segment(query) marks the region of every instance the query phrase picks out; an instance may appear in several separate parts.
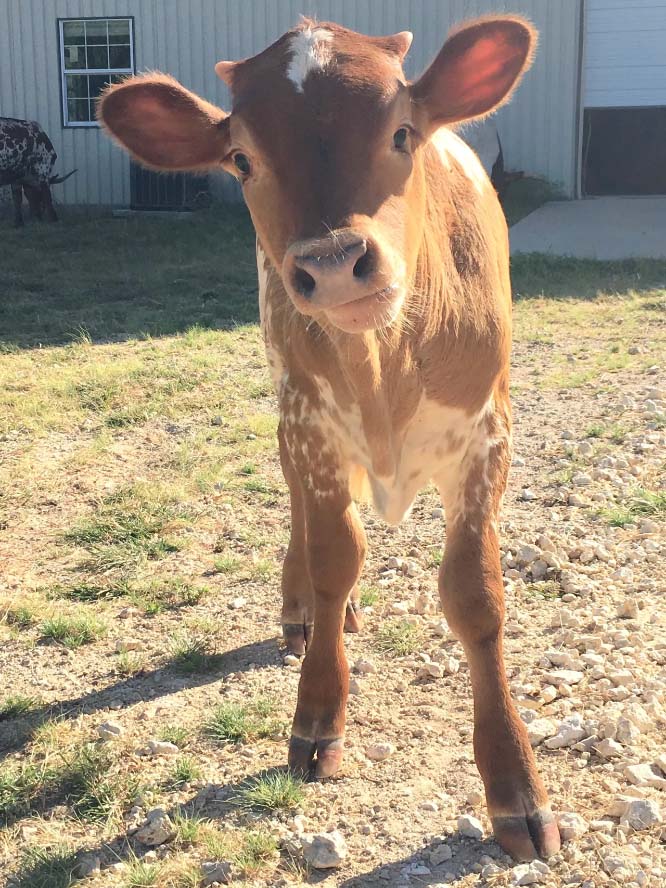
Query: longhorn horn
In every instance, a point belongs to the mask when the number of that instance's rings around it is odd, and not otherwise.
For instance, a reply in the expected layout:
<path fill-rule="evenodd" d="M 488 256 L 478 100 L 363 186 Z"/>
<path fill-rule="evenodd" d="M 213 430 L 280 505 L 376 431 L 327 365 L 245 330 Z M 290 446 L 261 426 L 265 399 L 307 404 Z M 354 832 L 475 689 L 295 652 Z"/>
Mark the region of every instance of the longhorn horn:
<path fill-rule="evenodd" d="M 49 185 L 61 184 L 76 172 L 77 172 L 77 167 L 73 170 L 65 175 L 61 177 L 55 176 L 49 179 Z"/>

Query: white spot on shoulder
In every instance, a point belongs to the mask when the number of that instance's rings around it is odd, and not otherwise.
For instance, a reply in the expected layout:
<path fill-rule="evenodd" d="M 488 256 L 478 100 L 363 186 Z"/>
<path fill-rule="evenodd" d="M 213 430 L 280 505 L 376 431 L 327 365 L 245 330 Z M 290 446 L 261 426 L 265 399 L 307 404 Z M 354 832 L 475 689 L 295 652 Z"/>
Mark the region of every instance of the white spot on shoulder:
<path fill-rule="evenodd" d="M 451 159 L 457 162 L 478 193 L 482 193 L 489 185 L 489 179 L 476 153 L 458 136 L 448 128 L 442 127 L 433 134 L 430 141 L 437 151 L 443 164 L 448 170 L 452 170 Z"/>
<path fill-rule="evenodd" d="M 304 82 L 311 72 L 324 69 L 331 59 L 331 45 L 333 38 L 332 32 L 324 28 L 314 27 L 307 27 L 293 34 L 290 43 L 290 49 L 292 54 L 287 71 L 287 76 L 295 86 L 298 92 L 303 92 Z"/>

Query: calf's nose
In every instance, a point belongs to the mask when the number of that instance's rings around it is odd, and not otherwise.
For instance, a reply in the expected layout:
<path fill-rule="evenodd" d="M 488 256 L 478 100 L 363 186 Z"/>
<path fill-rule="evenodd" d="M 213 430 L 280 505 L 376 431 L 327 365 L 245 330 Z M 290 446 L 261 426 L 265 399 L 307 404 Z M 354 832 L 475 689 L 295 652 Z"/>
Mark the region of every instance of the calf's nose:
<path fill-rule="evenodd" d="M 324 309 L 348 301 L 356 292 L 366 290 L 367 280 L 373 269 L 373 246 L 364 238 L 355 234 L 335 235 L 329 237 L 297 242 L 291 246 L 285 258 L 283 273 L 285 281 L 295 296 L 317 308 Z"/>

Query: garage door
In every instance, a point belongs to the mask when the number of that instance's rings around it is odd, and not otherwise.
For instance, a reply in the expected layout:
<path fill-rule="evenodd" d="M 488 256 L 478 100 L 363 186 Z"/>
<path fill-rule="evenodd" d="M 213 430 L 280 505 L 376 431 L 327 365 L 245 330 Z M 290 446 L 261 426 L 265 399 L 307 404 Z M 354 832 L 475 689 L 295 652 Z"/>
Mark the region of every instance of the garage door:
<path fill-rule="evenodd" d="M 585 54 L 584 59 L 584 107 L 590 108 L 666 106 L 666 0 L 586 0 Z"/>

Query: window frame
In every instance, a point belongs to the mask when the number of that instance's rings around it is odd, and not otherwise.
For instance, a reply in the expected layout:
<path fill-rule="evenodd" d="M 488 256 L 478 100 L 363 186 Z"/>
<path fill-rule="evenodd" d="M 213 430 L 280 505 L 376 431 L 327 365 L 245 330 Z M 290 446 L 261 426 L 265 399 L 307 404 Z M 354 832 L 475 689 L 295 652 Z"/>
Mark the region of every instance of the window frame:
<path fill-rule="evenodd" d="M 68 112 L 67 75 L 82 75 L 89 76 L 112 75 L 134 75 L 136 71 L 135 42 L 135 17 L 131 15 L 117 15 L 113 16 L 73 16 L 57 19 L 57 29 L 59 50 L 61 108 L 62 128 L 85 129 L 95 128 L 99 130 L 100 126 L 97 120 L 85 121 L 73 121 L 69 120 Z M 90 21 L 123 21 L 129 23 L 130 68 L 119 68 L 91 69 L 87 68 L 67 69 L 65 63 L 64 25 L 73 22 L 88 22 Z"/>

